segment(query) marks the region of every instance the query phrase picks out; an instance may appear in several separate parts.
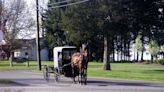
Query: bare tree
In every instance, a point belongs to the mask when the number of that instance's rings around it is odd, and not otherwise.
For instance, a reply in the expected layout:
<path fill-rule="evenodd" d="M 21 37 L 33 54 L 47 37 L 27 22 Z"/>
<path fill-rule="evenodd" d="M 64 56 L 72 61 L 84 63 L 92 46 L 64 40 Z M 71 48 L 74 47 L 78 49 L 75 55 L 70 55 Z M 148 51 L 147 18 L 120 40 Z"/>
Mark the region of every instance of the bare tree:
<path fill-rule="evenodd" d="M 31 13 L 30 13 L 25 1 L 23 0 L 10 0 L 12 1 L 8 0 L 9 1 L 5 0 L 5 2 L 1 3 L 2 5 L 0 17 L 1 21 L 1 27 L 0 27 L 4 35 L 4 39 L 9 48 L 10 49 L 8 49 L 11 55 L 12 55 L 11 53 L 16 49 L 21 47 L 21 45 L 18 41 L 17 39 L 28 38 L 32 33 L 33 35 L 34 29 L 34 23 L 35 23 L 32 17 Z"/>

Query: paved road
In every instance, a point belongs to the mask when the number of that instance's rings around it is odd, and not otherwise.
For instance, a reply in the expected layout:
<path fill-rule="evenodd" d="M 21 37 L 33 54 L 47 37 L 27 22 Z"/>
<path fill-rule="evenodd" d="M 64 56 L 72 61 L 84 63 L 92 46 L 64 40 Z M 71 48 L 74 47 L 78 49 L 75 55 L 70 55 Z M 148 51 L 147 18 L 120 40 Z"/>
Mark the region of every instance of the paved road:
<path fill-rule="evenodd" d="M 63 77 L 62 76 L 61 81 L 58 85 L 56 82 L 55 84 L 53 79 L 51 79 L 51 81 L 47 83 L 47 82 L 43 80 L 43 78 L 42 74 L 30 72 L 31 71 L 0 71 L 0 80 L 3 79 L 15 81 L 16 83 L 5 85 L 0 84 L 0 92 L 9 92 L 8 90 L 12 90 L 11 92 L 15 92 L 15 90 L 23 92 L 164 92 L 164 83 L 155 83 L 136 81 L 120 80 L 108 79 L 92 78 L 88 78 L 88 85 L 82 86 L 78 84 L 72 84 L 71 81 L 73 81 L 69 78 Z"/>

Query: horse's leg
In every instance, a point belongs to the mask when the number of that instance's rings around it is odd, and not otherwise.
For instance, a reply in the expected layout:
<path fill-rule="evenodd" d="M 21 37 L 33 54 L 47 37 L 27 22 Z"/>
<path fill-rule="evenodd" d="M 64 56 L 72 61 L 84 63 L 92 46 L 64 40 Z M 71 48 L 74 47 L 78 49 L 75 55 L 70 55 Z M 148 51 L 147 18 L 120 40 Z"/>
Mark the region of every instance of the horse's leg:
<path fill-rule="evenodd" d="M 80 73 L 79 71 L 78 78 L 78 82 L 80 85 Z"/>
<path fill-rule="evenodd" d="M 82 71 L 80 71 L 80 84 L 82 84 Z"/>
<path fill-rule="evenodd" d="M 80 70 L 80 84 L 82 84 L 82 70 Z"/>
<path fill-rule="evenodd" d="M 84 72 L 82 67 L 81 66 L 80 73 L 80 83 L 82 86 L 83 82 Z"/>
<path fill-rule="evenodd" d="M 87 69 L 84 69 L 84 85 L 88 84 L 87 83 Z"/>
<path fill-rule="evenodd" d="M 84 85 L 85 83 L 85 69 L 83 69 L 82 76 L 82 81 Z"/>
<path fill-rule="evenodd" d="M 73 66 L 72 69 L 72 75 L 73 83 L 76 83 L 75 78 L 75 71 Z"/>
<path fill-rule="evenodd" d="M 86 61 L 84 71 L 84 85 L 88 84 L 87 83 L 87 71 L 88 65 L 88 61 Z"/>

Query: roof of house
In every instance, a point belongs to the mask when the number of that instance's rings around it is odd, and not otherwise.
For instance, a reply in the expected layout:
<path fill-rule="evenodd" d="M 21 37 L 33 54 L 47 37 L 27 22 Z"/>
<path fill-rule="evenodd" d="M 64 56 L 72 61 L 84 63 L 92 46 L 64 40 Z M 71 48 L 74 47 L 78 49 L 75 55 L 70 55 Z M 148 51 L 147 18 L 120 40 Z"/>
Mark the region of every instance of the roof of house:
<path fill-rule="evenodd" d="M 26 49 L 30 47 L 32 47 L 36 45 L 36 43 L 35 39 L 17 39 L 17 40 L 21 46 L 20 50 L 21 49 Z"/>

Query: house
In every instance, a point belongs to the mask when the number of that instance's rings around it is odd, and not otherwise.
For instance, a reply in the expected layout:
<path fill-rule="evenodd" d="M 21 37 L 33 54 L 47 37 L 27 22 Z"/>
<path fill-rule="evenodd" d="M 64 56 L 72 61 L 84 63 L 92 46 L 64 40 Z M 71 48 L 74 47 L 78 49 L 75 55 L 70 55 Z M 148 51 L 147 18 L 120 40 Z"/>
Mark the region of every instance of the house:
<path fill-rule="evenodd" d="M 131 61 L 135 61 L 137 58 L 137 51 L 134 44 L 133 44 L 131 49 L 129 50 L 131 51 L 130 54 L 131 57 L 130 58 Z M 145 50 L 143 52 L 143 60 L 151 60 L 151 54 L 148 50 L 148 45 L 143 46 L 145 47 Z M 140 61 L 141 60 L 141 56 L 142 52 L 140 51 L 138 51 L 138 60 Z"/>
<path fill-rule="evenodd" d="M 32 60 L 36 61 L 37 59 L 37 54 L 36 43 L 35 39 L 18 39 L 21 44 L 22 44 L 21 48 L 15 50 L 14 53 L 14 57 L 29 58 L 27 59 Z M 41 61 L 45 61 L 49 60 L 49 56 L 48 58 L 49 54 L 49 53 L 47 49 L 45 48 L 43 49 L 41 49 L 40 52 Z"/>
<path fill-rule="evenodd" d="M 129 57 L 127 55 L 126 59 L 128 57 L 129 59 L 127 60 L 132 61 L 136 61 L 137 59 L 137 51 L 135 47 L 135 44 L 131 44 L 130 52 L 129 55 L 130 53 Z M 143 60 L 147 61 L 148 59 L 148 61 L 151 60 L 151 54 L 148 50 L 148 45 L 143 46 L 145 47 L 145 50 L 143 52 Z M 124 60 L 124 55 L 122 54 L 120 53 L 122 52 L 119 52 L 115 51 L 114 58 L 116 61 Z M 163 54 L 158 53 L 157 58 L 158 59 L 160 59 L 164 57 Z M 138 60 L 140 61 L 141 60 L 141 56 L 142 52 L 139 51 L 138 54 Z M 119 57 L 123 57 L 122 59 Z"/>

